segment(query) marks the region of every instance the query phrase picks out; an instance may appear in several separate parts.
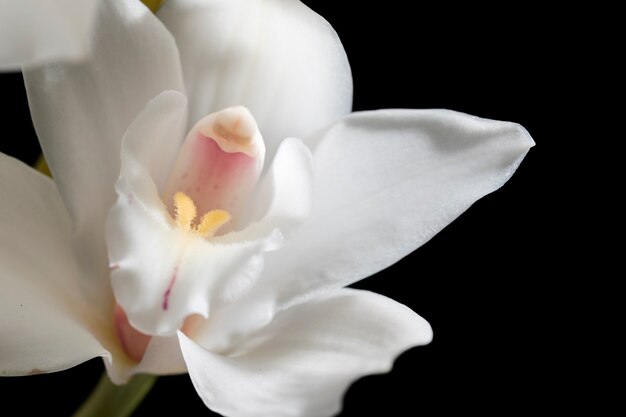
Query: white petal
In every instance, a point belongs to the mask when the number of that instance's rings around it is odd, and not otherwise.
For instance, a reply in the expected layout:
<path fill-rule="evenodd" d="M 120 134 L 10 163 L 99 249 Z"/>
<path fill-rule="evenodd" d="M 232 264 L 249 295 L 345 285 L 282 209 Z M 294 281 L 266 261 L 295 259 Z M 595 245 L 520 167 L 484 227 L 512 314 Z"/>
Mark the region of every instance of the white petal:
<path fill-rule="evenodd" d="M 51 65 L 35 70 L 25 71 L 25 79 L 31 112 L 34 124 L 45 155 L 74 223 L 75 249 L 91 293 L 95 303 L 102 299 L 103 308 L 111 309 L 111 298 L 102 296 L 110 293 L 106 267 L 106 256 L 103 230 L 107 211 L 115 201 L 114 183 L 119 173 L 119 156 L 121 139 L 129 124 L 152 97 L 167 89 L 182 90 L 183 85 L 177 48 L 172 37 L 154 15 L 139 1 L 109 0 L 100 2 L 92 45 L 93 55 L 87 62 L 76 65 Z"/>
<path fill-rule="evenodd" d="M 113 383 L 125 383 L 132 375 L 140 373 L 163 374 L 183 373 L 187 369 L 182 358 L 177 337 L 152 339 L 141 363 L 137 364 L 128 358 L 119 344 L 113 326 L 112 316 L 104 317 L 83 297 L 79 271 L 71 246 L 71 223 L 65 208 L 52 181 L 12 158 L 0 154 L 0 194 L 3 198 L 0 204 L 0 334 L 0 375 L 23 375 L 63 370 L 97 356 L 102 356 Z"/>
<path fill-rule="evenodd" d="M 78 268 L 71 248 L 70 219 L 53 182 L 15 159 L 0 154 L 0 262 L 0 375 L 22 375 L 63 370 L 97 356 L 109 356 L 99 340 L 106 341 L 106 326 L 82 296 Z"/>
<path fill-rule="evenodd" d="M 183 0 L 166 2 L 157 14 L 175 37 L 179 48 L 191 110 L 190 114 L 192 123 L 207 114 L 232 105 L 243 105 L 250 109 L 257 121 L 264 136 L 270 160 L 282 139 L 290 136 L 304 137 L 325 126 L 351 110 L 352 94 L 352 80 L 345 52 L 334 30 L 325 20 L 297 0 Z"/>
<path fill-rule="evenodd" d="M 313 158 L 309 149 L 299 139 L 288 138 L 281 143 L 271 166 L 262 179 L 256 189 L 243 222 L 252 222 L 254 230 L 278 228 L 284 236 L 290 236 L 302 223 L 309 215 L 313 204 L 314 176 Z"/>
<path fill-rule="evenodd" d="M 389 371 L 395 358 L 407 348 L 430 343 L 432 332 L 427 322 L 406 307 L 388 298 L 364 291 L 340 290 L 329 296 L 291 308 L 280 313 L 270 325 L 241 344 L 227 356 L 212 353 L 179 332 L 181 347 L 194 386 L 207 406 L 218 413 L 232 417 L 259 417 L 264 416 L 287 417 L 324 417 L 333 415 L 340 410 L 342 397 L 350 384 L 364 375 Z"/>
<path fill-rule="evenodd" d="M 0 5 L 0 70 L 19 70 L 21 66 L 31 66 L 49 61 L 70 60 L 84 59 L 89 51 L 89 40 L 92 29 L 98 0 L 57 0 L 53 1 L 43 0 L 1 0 Z"/>
<path fill-rule="evenodd" d="M 308 297 L 314 292 L 348 285 L 386 268 L 422 245 L 457 217 L 478 199 L 502 186 L 514 172 L 528 150 L 534 143 L 524 128 L 514 123 L 487 120 L 447 110 L 388 110 L 373 112 L 357 113 L 347 117 L 316 138 L 313 152 L 315 163 L 315 204 L 310 217 L 290 242 L 279 251 L 267 255 L 265 273 L 259 283 L 274 285 L 281 303 L 295 301 L 294 297 Z"/>
<path fill-rule="evenodd" d="M 180 143 L 184 126 L 184 97 L 174 92 L 167 92 L 155 97 L 131 125 L 125 136 L 122 149 L 122 166 L 119 180 L 116 185 L 119 196 L 117 203 L 111 210 L 107 224 L 107 244 L 112 270 L 112 283 L 116 299 L 125 311 L 131 324 L 142 333 L 154 335 L 170 335 L 180 328 L 188 315 L 197 314 L 207 317 L 213 304 L 219 305 L 237 299 L 254 283 L 262 268 L 261 252 L 275 249 L 282 237 L 273 230 L 246 240 L 239 238 L 236 232 L 206 240 L 198 235 L 176 228 L 160 198 L 151 173 L 167 169 L 173 162 L 164 162 L 159 149 L 171 142 Z"/>

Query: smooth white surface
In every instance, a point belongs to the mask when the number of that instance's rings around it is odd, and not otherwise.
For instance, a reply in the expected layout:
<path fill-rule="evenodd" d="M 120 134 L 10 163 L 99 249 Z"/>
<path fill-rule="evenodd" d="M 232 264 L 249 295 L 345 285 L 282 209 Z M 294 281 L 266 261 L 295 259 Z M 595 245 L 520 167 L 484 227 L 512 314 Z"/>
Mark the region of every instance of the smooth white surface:
<path fill-rule="evenodd" d="M 190 102 L 190 123 L 194 123 L 205 115 L 233 105 L 243 105 L 250 109 L 256 119 L 266 143 L 268 159 L 272 159 L 280 142 L 287 137 L 304 137 L 326 126 L 339 117 L 350 112 L 352 103 L 352 80 L 348 61 L 340 41 L 332 27 L 321 17 L 297 0 L 184 0 L 166 2 L 157 14 L 173 35 L 179 48 L 187 92 Z"/>
<path fill-rule="evenodd" d="M 96 19 L 91 58 L 82 64 L 47 65 L 39 69 L 28 70 L 24 73 L 30 108 L 35 128 L 54 178 L 72 218 L 74 230 L 74 245 L 84 278 L 89 282 L 85 287 L 93 303 L 99 303 L 104 314 L 109 314 L 112 304 L 104 238 L 104 224 L 107 212 L 115 201 L 114 183 L 120 171 L 120 146 L 123 135 L 130 123 L 145 106 L 148 101 L 164 90 L 184 90 L 177 49 L 171 36 L 154 15 L 140 1 L 107 0 L 101 2 Z"/>
<path fill-rule="evenodd" d="M 231 417 L 325 417 L 339 413 L 343 396 L 350 383 L 365 375 L 389 371 L 395 358 L 406 349 L 429 343 L 433 334 L 428 323 L 408 308 L 386 297 L 363 291 L 343 289 L 319 299 L 280 312 L 269 326 L 250 336 L 225 356 L 212 353 L 179 332 L 181 347 L 194 386 L 207 406 L 218 413 Z"/>
<path fill-rule="evenodd" d="M 375 273 L 396 262 L 423 244 L 457 217 L 478 199 L 502 186 L 514 172 L 528 150 L 534 143 L 524 128 L 514 123 L 489 120 L 447 110 L 384 110 L 372 112 L 355 113 L 339 121 L 323 133 L 307 141 L 312 147 L 315 166 L 315 190 L 312 214 L 283 249 L 267 256 L 264 275 L 258 282 L 267 285 L 272 280 L 279 294 L 277 301 L 282 305 L 304 300 L 318 292 L 345 286 Z"/>
<path fill-rule="evenodd" d="M 95 335 L 106 338 L 106 324 L 98 320 L 97 314 L 82 297 L 79 270 L 71 248 L 71 222 L 54 184 L 51 180 L 20 162 L 0 153 L 0 193 L 2 200 L 0 207 L 0 318 L 2 333 L 0 340 L 0 375 L 24 375 L 63 370 L 95 357 L 109 355 Z"/>
<path fill-rule="evenodd" d="M 47 62 L 66 60 L 75 61 L 86 58 L 90 51 L 89 42 L 93 27 L 95 15 L 99 0 L 0 0 L 0 71 L 20 71 L 22 66 L 30 67 Z"/>

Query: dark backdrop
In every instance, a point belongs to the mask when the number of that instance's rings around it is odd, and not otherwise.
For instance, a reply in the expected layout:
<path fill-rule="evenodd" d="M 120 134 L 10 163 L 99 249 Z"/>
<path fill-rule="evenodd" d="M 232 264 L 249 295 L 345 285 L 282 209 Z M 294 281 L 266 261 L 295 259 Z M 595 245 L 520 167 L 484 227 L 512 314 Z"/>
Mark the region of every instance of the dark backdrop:
<path fill-rule="evenodd" d="M 444 5 L 435 9 L 408 9 L 411 2 L 389 1 L 372 6 L 341 6 L 308 1 L 311 6 L 334 25 L 348 53 L 354 77 L 354 109 L 403 108 L 448 108 L 484 117 L 519 122 L 527 128 L 537 143 L 512 179 L 501 189 L 481 200 L 427 244 L 392 267 L 355 285 L 387 295 L 407 305 L 431 322 L 435 336 L 431 345 L 413 349 L 400 356 L 390 374 L 363 378 L 349 389 L 341 416 L 382 415 L 388 416 L 441 415 L 454 412 L 502 415 L 515 410 L 534 411 L 542 399 L 551 397 L 553 368 L 544 330 L 553 318 L 543 309 L 550 295 L 550 277 L 540 263 L 546 249 L 554 240 L 554 234 L 546 223 L 546 192 L 552 185 L 542 168 L 546 148 L 554 139 L 549 111 L 554 102 L 552 67 L 542 55 L 553 48 L 555 42 L 545 30 L 541 10 L 463 10 Z M 68 415 L 88 393 L 101 374 L 101 360 L 93 360 L 71 370 L 51 375 L 0 379 L 0 391 L 5 409 L 15 406 L 40 415 Z M 20 74 L 1 74 L 0 79 L 3 133 L 0 150 L 30 163 L 35 160 L 39 150 L 31 123 Z M 210 415 L 195 392 L 187 376 L 161 378 L 136 415 L 143 417 L 171 411 L 189 416 Z"/>

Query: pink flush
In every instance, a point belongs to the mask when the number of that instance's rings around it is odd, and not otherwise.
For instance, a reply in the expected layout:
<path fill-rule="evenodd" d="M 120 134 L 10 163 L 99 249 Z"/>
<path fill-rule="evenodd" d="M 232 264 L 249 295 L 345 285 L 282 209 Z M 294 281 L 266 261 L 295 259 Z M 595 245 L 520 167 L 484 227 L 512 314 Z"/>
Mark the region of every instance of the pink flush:
<path fill-rule="evenodd" d="M 194 201 L 200 215 L 214 209 L 222 209 L 231 213 L 236 212 L 242 199 L 246 198 L 254 185 L 252 178 L 256 183 L 256 159 L 242 152 L 229 153 L 222 150 L 214 139 L 207 137 L 200 133 L 196 133 L 192 146 L 193 150 L 188 157 L 185 168 L 180 170 L 170 181 L 174 184 L 172 188 L 185 193 Z"/>

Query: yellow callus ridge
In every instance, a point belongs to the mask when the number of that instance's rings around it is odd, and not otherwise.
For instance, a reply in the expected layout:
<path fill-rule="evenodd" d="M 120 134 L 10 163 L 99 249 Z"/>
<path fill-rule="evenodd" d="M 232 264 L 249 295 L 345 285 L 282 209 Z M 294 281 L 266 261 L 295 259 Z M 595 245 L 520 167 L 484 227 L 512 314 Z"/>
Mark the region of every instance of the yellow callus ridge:
<path fill-rule="evenodd" d="M 229 222 L 231 217 L 229 213 L 224 210 L 211 210 L 203 215 L 196 229 L 197 232 L 201 235 L 207 237 L 213 236 L 221 226 Z"/>
<path fill-rule="evenodd" d="M 209 211 L 202 216 L 197 226 L 193 227 L 193 222 L 197 215 L 197 209 L 195 204 L 189 196 L 182 192 L 178 192 L 174 195 L 175 219 L 176 226 L 185 231 L 191 231 L 196 233 L 205 238 L 212 237 L 220 228 L 231 220 L 231 216 L 227 211 L 218 209 Z"/>
<path fill-rule="evenodd" d="M 155 14 L 165 1 L 166 0 L 142 0 L 143 3 Z"/>
<path fill-rule="evenodd" d="M 192 227 L 192 223 L 195 218 L 197 214 L 197 210 L 195 205 L 192 199 L 183 192 L 178 192 L 174 195 L 175 217 L 176 226 L 185 231 L 190 231 Z"/>

